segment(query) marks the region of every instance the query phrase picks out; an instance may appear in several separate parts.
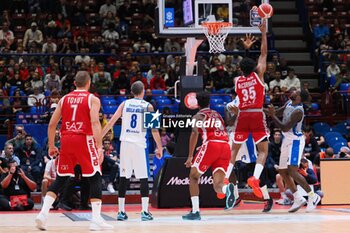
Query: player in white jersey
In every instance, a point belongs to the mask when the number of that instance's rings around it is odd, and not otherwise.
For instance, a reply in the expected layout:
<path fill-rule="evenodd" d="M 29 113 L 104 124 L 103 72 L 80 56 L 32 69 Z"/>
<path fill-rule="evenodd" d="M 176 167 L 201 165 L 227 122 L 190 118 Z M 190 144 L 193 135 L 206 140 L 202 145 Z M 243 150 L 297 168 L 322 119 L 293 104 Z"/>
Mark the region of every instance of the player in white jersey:
<path fill-rule="evenodd" d="M 103 137 L 112 127 L 119 118 L 122 117 L 122 126 L 120 139 L 121 143 L 120 150 L 120 177 L 118 195 L 119 212 L 117 218 L 120 222 L 128 219 L 125 209 L 125 195 L 127 187 L 127 182 L 131 177 L 133 171 L 137 179 L 140 179 L 141 187 L 140 186 L 141 191 L 142 207 L 141 218 L 143 221 L 154 220 L 148 209 L 149 197 L 148 174 L 148 161 L 146 152 L 147 146 L 147 130 L 143 126 L 143 116 L 144 112 L 154 112 L 153 106 L 143 99 L 144 95 L 144 85 L 140 80 L 131 85 L 131 91 L 134 96 L 134 98 L 124 101 L 118 108 L 111 119 L 103 129 L 102 133 Z M 157 145 L 156 155 L 159 159 L 162 155 L 162 146 L 159 133 L 157 129 L 153 129 L 152 132 L 153 137 Z"/>
<path fill-rule="evenodd" d="M 293 91 L 290 96 L 290 100 L 280 109 L 276 112 L 280 114 L 283 110 L 283 118 L 282 123 L 279 119 L 273 106 L 269 105 L 269 112 L 277 127 L 281 128 L 284 138 L 282 142 L 279 166 L 279 172 L 290 189 L 293 193 L 294 198 L 294 202 L 292 206 L 289 210 L 289 212 L 295 212 L 301 208 L 306 202 L 305 198 L 300 195 L 294 182 L 294 181 L 302 187 L 308 194 L 308 199 L 306 211 L 310 212 L 315 209 L 321 198 L 321 197 L 313 192 L 305 179 L 298 171 L 303 151 L 305 144 L 305 140 L 302 133 L 302 125 L 304 116 L 303 103 L 309 100 L 309 94 L 304 90 L 300 91 Z"/>

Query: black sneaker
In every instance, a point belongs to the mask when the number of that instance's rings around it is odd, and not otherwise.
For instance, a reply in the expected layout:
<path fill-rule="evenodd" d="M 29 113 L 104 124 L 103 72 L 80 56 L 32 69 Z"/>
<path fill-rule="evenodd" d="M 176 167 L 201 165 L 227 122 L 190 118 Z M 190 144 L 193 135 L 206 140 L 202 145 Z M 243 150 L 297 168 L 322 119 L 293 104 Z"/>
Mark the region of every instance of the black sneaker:
<path fill-rule="evenodd" d="M 225 210 L 229 210 L 233 208 L 235 204 L 236 200 L 236 198 L 234 194 L 234 185 L 235 184 L 231 183 L 227 185 L 226 190 L 226 205 Z"/>
<path fill-rule="evenodd" d="M 234 203 L 234 207 L 238 207 L 240 204 L 242 200 L 239 196 L 236 200 L 235 205 Z"/>
<path fill-rule="evenodd" d="M 92 210 L 92 208 L 88 205 L 80 205 L 79 208 L 79 210 Z"/>
<path fill-rule="evenodd" d="M 200 212 L 198 211 L 194 213 L 193 214 L 191 210 L 188 214 L 182 216 L 182 219 L 185 220 L 201 220 Z"/>
<path fill-rule="evenodd" d="M 72 208 L 65 203 L 63 202 L 59 202 L 57 206 L 58 208 L 68 211 L 72 211 Z"/>
<path fill-rule="evenodd" d="M 141 220 L 144 221 L 149 221 L 153 220 L 153 217 L 151 213 L 150 212 L 142 211 L 141 214 Z"/>
<path fill-rule="evenodd" d="M 267 200 L 265 200 L 265 203 L 264 208 L 262 212 L 267 212 L 271 211 L 273 204 L 273 199 L 271 198 Z"/>
<path fill-rule="evenodd" d="M 120 221 L 124 221 L 128 219 L 128 217 L 126 213 L 127 212 L 118 212 L 117 216 L 117 220 Z"/>

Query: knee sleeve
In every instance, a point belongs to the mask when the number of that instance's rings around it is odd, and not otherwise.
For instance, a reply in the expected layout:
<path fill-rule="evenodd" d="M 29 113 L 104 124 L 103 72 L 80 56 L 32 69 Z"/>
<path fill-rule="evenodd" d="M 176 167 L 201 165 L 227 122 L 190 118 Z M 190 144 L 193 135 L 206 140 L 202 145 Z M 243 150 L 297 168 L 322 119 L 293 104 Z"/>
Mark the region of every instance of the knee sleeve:
<path fill-rule="evenodd" d="M 120 177 L 118 191 L 118 197 L 124 198 L 126 193 L 127 187 L 127 181 L 126 177 Z"/>
<path fill-rule="evenodd" d="M 94 176 L 88 178 L 90 186 L 90 197 L 93 199 L 102 199 L 102 178 L 100 174 L 101 173 L 96 172 Z"/>
<path fill-rule="evenodd" d="M 148 179 L 146 178 L 144 179 L 140 179 L 140 189 L 141 197 L 148 197 L 149 195 L 149 190 Z"/>
<path fill-rule="evenodd" d="M 62 192 L 62 191 L 65 186 L 66 182 L 69 178 L 69 176 L 57 176 L 55 181 L 52 183 L 48 189 L 49 192 L 52 192 L 56 194 L 57 195 Z"/>

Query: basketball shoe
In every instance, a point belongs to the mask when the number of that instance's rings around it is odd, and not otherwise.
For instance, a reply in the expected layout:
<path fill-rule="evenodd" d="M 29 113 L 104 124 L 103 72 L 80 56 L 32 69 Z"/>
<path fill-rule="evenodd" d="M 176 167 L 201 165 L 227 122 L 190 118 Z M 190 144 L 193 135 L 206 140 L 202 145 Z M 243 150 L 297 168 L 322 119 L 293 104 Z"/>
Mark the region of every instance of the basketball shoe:
<path fill-rule="evenodd" d="M 257 179 L 253 176 L 251 176 L 247 181 L 249 186 L 253 189 L 253 192 L 256 197 L 261 198 L 263 197 L 263 195 L 260 188 L 260 179 Z"/>
<path fill-rule="evenodd" d="M 141 214 L 141 220 L 144 221 L 149 221 L 153 220 L 153 217 L 151 213 L 150 212 L 142 211 Z"/>
<path fill-rule="evenodd" d="M 44 231 L 47 229 L 46 226 L 47 217 L 40 213 L 39 214 L 36 218 L 35 220 L 36 224 L 36 226 L 39 230 Z"/>
<path fill-rule="evenodd" d="M 294 199 L 293 205 L 291 207 L 288 211 L 288 212 L 292 213 L 297 211 L 303 206 L 306 204 L 306 199 L 303 197 L 301 197 L 297 199 Z"/>
<path fill-rule="evenodd" d="M 224 199 L 226 195 L 223 193 L 217 193 L 217 198 L 220 199 Z M 224 184 L 226 185 L 229 184 L 229 181 L 226 177 L 224 180 Z"/>
<path fill-rule="evenodd" d="M 182 219 L 185 220 L 201 220 L 200 212 L 198 211 L 194 213 L 191 211 L 187 214 L 182 216 Z"/>
<path fill-rule="evenodd" d="M 271 198 L 267 200 L 264 200 L 265 203 L 264 208 L 262 212 L 266 212 L 264 213 L 269 212 L 270 212 L 272 208 L 273 204 L 273 199 Z"/>
<path fill-rule="evenodd" d="M 113 225 L 107 224 L 103 218 L 101 217 L 96 220 L 91 220 L 90 227 L 90 231 L 94 231 L 109 230 L 114 228 Z"/>
<path fill-rule="evenodd" d="M 117 220 L 120 221 L 124 221 L 128 219 L 128 217 L 126 213 L 127 212 L 123 212 L 121 211 L 119 212 L 118 212 L 117 216 Z"/>
<path fill-rule="evenodd" d="M 235 206 L 236 198 L 234 194 L 234 187 L 233 183 L 229 183 L 226 188 L 226 205 L 225 210 L 229 210 L 233 208 Z"/>
<path fill-rule="evenodd" d="M 307 206 L 306 211 L 307 212 L 311 212 L 316 208 L 318 203 L 321 201 L 321 197 L 317 194 L 315 192 L 313 196 L 308 198 Z"/>

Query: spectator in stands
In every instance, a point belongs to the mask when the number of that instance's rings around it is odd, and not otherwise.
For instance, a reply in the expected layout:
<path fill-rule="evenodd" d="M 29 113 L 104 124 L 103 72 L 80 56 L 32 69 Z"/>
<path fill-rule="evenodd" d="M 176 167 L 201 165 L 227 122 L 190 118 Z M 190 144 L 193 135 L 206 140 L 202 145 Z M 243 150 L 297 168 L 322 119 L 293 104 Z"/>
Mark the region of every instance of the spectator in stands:
<path fill-rule="evenodd" d="M 40 47 L 43 41 L 43 33 L 37 28 L 37 24 L 36 22 L 32 22 L 31 24 L 31 28 L 26 30 L 23 40 L 23 47 L 26 48 L 33 42 L 35 42 Z"/>
<path fill-rule="evenodd" d="M 37 184 L 41 184 L 40 183 L 42 179 L 43 165 L 44 163 L 41 149 L 40 149 L 38 144 L 34 141 L 32 136 L 28 134 L 25 137 L 25 142 L 23 146 L 18 150 L 18 155 L 20 159 L 21 163 L 21 168 L 27 173 L 31 174 Z"/>
<path fill-rule="evenodd" d="M 141 70 L 141 71 L 145 71 L 145 72 L 149 70 L 150 66 L 149 65 L 151 64 L 152 60 L 151 61 L 151 56 L 143 55 L 144 54 L 148 52 L 144 46 L 140 46 L 138 51 L 136 52 L 140 54 L 141 55 L 136 57 L 138 58 L 136 58 L 139 63 Z"/>
<path fill-rule="evenodd" d="M 143 85 L 144 83 L 145 89 L 148 87 L 148 83 L 146 78 L 142 76 L 142 75 L 141 71 L 137 71 L 134 77 L 131 78 L 130 85 L 131 85 L 136 81 L 142 81 Z M 165 88 L 165 82 L 164 84 L 164 90 Z M 155 75 L 152 79 L 155 77 L 156 77 Z"/>
<path fill-rule="evenodd" d="M 318 25 L 314 27 L 313 34 L 314 32 L 314 38 L 319 42 L 323 37 L 328 36 L 329 36 L 329 28 L 326 24 L 325 26 L 325 20 L 323 16 L 320 16 L 318 21 Z"/>
<path fill-rule="evenodd" d="M 304 152 L 304 156 L 311 161 L 314 162 L 316 156 L 320 153 L 320 149 L 318 144 L 314 136 L 313 137 L 312 128 L 309 126 L 305 126 L 303 132 L 305 139 L 305 145 Z"/>
<path fill-rule="evenodd" d="M 106 16 L 103 20 L 102 24 L 102 28 L 103 30 L 107 30 L 109 26 L 111 23 L 115 23 L 115 21 L 113 13 L 110 11 L 108 11 Z"/>
<path fill-rule="evenodd" d="M 14 41 L 14 36 L 13 32 L 9 29 L 9 23 L 3 21 L 2 28 L 0 31 L 0 48 L 4 47 L 9 48 L 10 48 Z"/>
<path fill-rule="evenodd" d="M 101 95 L 105 95 L 109 94 L 109 91 L 112 84 L 110 80 L 106 78 L 103 71 L 99 71 L 98 74 L 97 78 L 94 82 L 94 86 L 96 89 L 97 93 Z"/>
<path fill-rule="evenodd" d="M 63 15 L 59 13 L 57 16 L 56 25 L 57 30 L 58 30 L 57 34 L 57 38 L 61 38 L 66 37 L 71 38 L 72 36 L 71 27 L 71 23 L 67 18 L 63 18 Z"/>
<path fill-rule="evenodd" d="M 340 69 L 340 73 L 336 75 L 336 82 L 334 86 L 335 90 L 336 89 L 340 86 L 341 83 L 349 83 L 350 81 L 350 74 L 349 69 L 348 69 L 346 64 L 341 64 Z M 350 65 L 350 62 L 349 63 Z"/>
<path fill-rule="evenodd" d="M 121 5 L 118 9 L 117 15 L 120 17 L 121 22 L 126 24 L 130 24 L 132 14 L 131 11 L 129 1 L 124 1 L 123 5 Z"/>
<path fill-rule="evenodd" d="M 337 157 L 340 158 L 350 158 L 350 148 L 346 146 L 344 146 L 340 148 L 339 152 Z"/>
<path fill-rule="evenodd" d="M 215 67 L 217 69 L 211 69 L 214 71 L 210 73 L 211 78 L 209 79 L 213 80 L 213 84 L 216 91 L 220 90 L 224 90 L 227 93 L 229 93 L 232 87 L 233 81 L 230 77 L 224 66 L 222 66 L 219 62 L 219 65 Z"/>
<path fill-rule="evenodd" d="M 50 72 L 50 74 L 47 74 L 45 78 L 45 90 L 50 92 L 54 90 L 61 91 L 61 83 L 59 75 L 57 74 L 55 69 L 52 69 Z"/>
<path fill-rule="evenodd" d="M 111 91 L 114 94 L 118 94 L 123 95 L 128 93 L 130 89 L 130 81 L 127 75 L 126 76 L 126 72 L 123 68 L 120 72 L 119 76 L 113 80 L 113 83 Z"/>
<path fill-rule="evenodd" d="M 290 68 L 288 72 L 288 75 L 285 80 L 284 79 L 286 85 L 286 89 L 289 91 L 292 87 L 297 88 L 295 89 L 300 90 L 301 87 L 300 80 L 295 74 L 295 72 L 293 68 Z"/>
<path fill-rule="evenodd" d="M 46 163 L 45 169 L 42 182 L 41 183 L 41 192 L 42 198 L 44 198 L 48 190 L 48 187 L 53 183 L 56 178 L 57 174 L 57 172 L 56 168 L 58 160 L 57 159 L 55 154 L 53 157 L 53 158 Z"/>
<path fill-rule="evenodd" d="M 27 110 L 27 103 L 24 96 L 21 96 L 21 92 L 20 89 L 16 89 L 14 93 L 14 97 L 12 99 L 12 106 L 11 104 L 12 109 L 11 114 L 14 115 L 19 112 L 23 112 Z M 10 101 L 11 103 L 11 98 Z"/>
<path fill-rule="evenodd" d="M 13 160 L 17 162 L 17 164 L 20 164 L 20 160 L 19 157 L 14 154 L 14 150 L 15 150 L 13 145 L 10 141 L 9 143 L 10 140 L 5 143 L 3 154 L 2 152 L 1 157 L 3 158 L 7 160 L 5 161 L 9 161 Z"/>
<path fill-rule="evenodd" d="M 265 166 L 267 174 L 267 183 L 268 187 L 270 187 L 275 183 L 275 179 L 278 169 L 279 159 L 281 151 L 282 138 L 282 134 L 280 130 L 276 129 L 275 131 L 274 129 L 273 137 L 272 141 L 269 142 L 268 149 L 268 155 Z"/>
<path fill-rule="evenodd" d="M 330 78 L 333 76 L 334 77 L 340 73 L 340 69 L 338 65 L 337 66 L 336 62 L 334 58 L 331 60 L 331 64 L 327 67 L 326 71 L 327 73 L 327 77 Z"/>
<path fill-rule="evenodd" d="M 157 105 L 157 104 L 155 100 L 154 98 L 153 100 L 153 96 L 152 91 L 151 89 L 146 89 L 145 96 L 145 100 L 150 103 L 153 107 L 155 110 Z"/>
<path fill-rule="evenodd" d="M 165 82 L 160 70 L 157 70 L 156 75 L 151 79 L 150 84 L 150 89 L 153 90 L 164 90 L 165 92 L 166 88 Z"/>
<path fill-rule="evenodd" d="M 281 79 L 283 79 L 284 80 L 287 76 L 290 69 L 290 68 L 287 64 L 287 62 L 285 58 L 281 57 L 279 60 L 279 65 L 277 66 L 277 70 L 279 70 L 281 74 Z"/>
<path fill-rule="evenodd" d="M 286 95 L 282 91 L 280 87 L 278 86 L 274 86 L 271 92 L 270 97 L 270 103 L 274 105 L 275 106 L 283 106 L 285 103 L 287 99 Z"/>
<path fill-rule="evenodd" d="M 147 76 L 146 76 L 148 84 L 150 84 L 150 81 L 156 74 L 157 69 L 156 64 L 152 64 L 150 67 L 150 69 L 147 73 Z"/>
<path fill-rule="evenodd" d="M 40 92 L 40 88 L 39 90 L 36 86 L 34 89 L 33 87 L 33 91 L 34 93 L 28 96 L 27 105 L 32 107 L 33 106 L 41 106 L 41 105 L 43 102 L 45 98 L 45 95 L 41 93 Z"/>
<path fill-rule="evenodd" d="M 109 174 L 107 184 L 107 190 L 111 193 L 115 193 L 114 185 L 116 177 L 117 177 L 119 160 L 117 153 L 115 150 L 110 150 L 111 142 L 109 139 L 104 139 L 103 142 L 104 156 L 104 160 L 102 166 L 102 173 L 105 174 Z"/>
<path fill-rule="evenodd" d="M 181 52 L 181 48 L 179 43 L 175 40 L 174 39 L 170 40 L 172 39 L 167 39 L 165 43 L 164 44 L 164 52 Z M 175 50 L 177 51 L 173 51 L 173 48 L 177 49 Z"/>
<path fill-rule="evenodd" d="M 44 42 L 42 49 L 42 53 L 56 53 L 57 49 L 57 45 L 53 42 L 52 37 L 47 37 L 47 40 L 45 44 Z"/>
<path fill-rule="evenodd" d="M 1 178 L 1 185 L 3 189 L 4 196 L 0 198 L 0 210 L 18 210 L 16 211 L 25 210 L 31 210 L 34 206 L 34 202 L 30 198 L 30 193 L 36 189 L 36 183 L 32 181 L 31 175 L 25 173 L 20 167 L 19 169 L 17 162 L 13 160 L 8 162 L 8 166 L 9 172 L 2 175 Z"/>
<path fill-rule="evenodd" d="M 10 102 L 7 96 L 4 95 L 4 90 L 0 88 L 0 115 L 7 115 L 8 113 L 8 109 L 10 105 Z"/>
<path fill-rule="evenodd" d="M 105 17 L 107 16 L 108 12 L 110 12 L 115 16 L 117 11 L 115 5 L 113 5 L 111 0 L 106 0 L 106 3 L 101 6 L 99 12 L 100 17 L 106 18 Z"/>
<path fill-rule="evenodd" d="M 274 74 L 274 80 L 272 80 L 269 84 L 270 91 L 271 89 L 272 91 L 275 86 L 279 86 L 280 87 L 282 92 L 285 92 L 287 88 L 285 81 L 282 79 L 281 78 L 281 72 L 278 70 L 276 70 Z"/>
<path fill-rule="evenodd" d="M 75 58 L 75 64 L 79 65 L 81 63 L 85 63 L 87 65 L 89 64 L 91 59 L 89 55 L 86 54 L 88 50 L 89 49 L 81 47 L 80 49 L 80 53 Z"/>
<path fill-rule="evenodd" d="M 111 76 L 111 74 L 109 72 L 105 71 L 105 68 L 104 63 L 100 62 L 98 64 L 98 71 L 100 71 L 95 73 L 94 72 L 92 79 L 92 83 L 94 83 L 98 80 L 99 72 L 104 72 L 103 73 L 103 74 L 106 80 L 108 80 L 110 82 L 112 81 Z"/>
<path fill-rule="evenodd" d="M 33 79 L 31 81 L 31 86 L 33 90 L 36 88 L 40 90 L 43 90 L 44 85 L 38 72 L 34 72 Z"/>
<path fill-rule="evenodd" d="M 0 178 L 1 176 L 1 175 L 8 172 L 8 170 L 7 159 L 0 156 Z M 2 190 L 2 189 L 0 189 L 0 196 L 1 198 Z"/>
<path fill-rule="evenodd" d="M 71 18 L 73 8 L 72 10 L 72 8 L 67 2 L 67 0 L 59 0 L 59 4 L 58 9 L 54 9 L 56 10 L 54 11 L 63 15 L 63 18 Z"/>
<path fill-rule="evenodd" d="M 73 88 L 74 90 L 74 85 L 75 71 L 76 70 L 72 69 L 64 76 L 63 76 L 61 80 L 62 92 L 63 95 L 68 93 L 73 90 L 71 89 Z"/>
<path fill-rule="evenodd" d="M 68 37 L 64 37 L 63 39 L 63 43 L 62 41 L 61 45 L 59 45 L 57 49 L 58 53 L 67 53 L 71 51 L 72 51 L 73 46 L 71 45 L 70 40 Z"/>
<path fill-rule="evenodd" d="M 115 31 L 115 24 L 113 23 L 109 23 L 108 28 L 108 29 L 104 31 L 102 35 L 105 40 L 110 42 L 111 44 L 111 46 L 117 45 L 117 40 L 119 39 L 119 35 L 117 31 Z"/>

